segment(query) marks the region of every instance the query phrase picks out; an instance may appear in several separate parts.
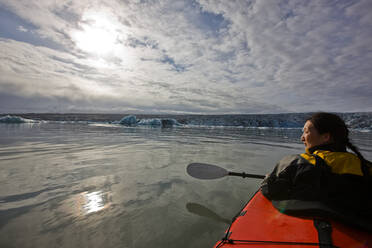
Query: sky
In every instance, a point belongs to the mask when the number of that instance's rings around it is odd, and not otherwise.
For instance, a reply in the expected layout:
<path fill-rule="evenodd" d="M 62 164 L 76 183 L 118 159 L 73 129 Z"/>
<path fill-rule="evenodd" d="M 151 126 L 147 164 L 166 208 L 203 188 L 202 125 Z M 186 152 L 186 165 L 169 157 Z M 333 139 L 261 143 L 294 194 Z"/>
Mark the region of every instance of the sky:
<path fill-rule="evenodd" d="M 0 113 L 56 112 L 61 113 L 131 113 L 206 114 L 240 114 L 326 111 L 339 112 L 357 112 L 372 111 L 372 0 L 313 0 L 309 1 L 277 0 L 236 1 L 232 0 L 99 0 L 39 1 L 19 0 L 0 0 Z"/>

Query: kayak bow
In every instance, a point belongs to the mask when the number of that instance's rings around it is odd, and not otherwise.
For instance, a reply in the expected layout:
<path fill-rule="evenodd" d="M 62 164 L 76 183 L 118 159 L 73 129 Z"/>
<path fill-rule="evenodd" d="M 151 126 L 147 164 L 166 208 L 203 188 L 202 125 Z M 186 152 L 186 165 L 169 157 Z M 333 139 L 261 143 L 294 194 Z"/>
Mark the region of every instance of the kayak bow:
<path fill-rule="evenodd" d="M 235 217 L 233 222 L 226 232 L 224 238 L 215 245 L 216 248 L 262 247 L 268 248 L 307 247 L 343 247 L 347 248 L 352 247 L 372 247 L 372 235 L 367 232 L 355 229 L 335 221 L 321 222 L 321 224 L 327 223 L 331 224 L 327 230 L 318 231 L 315 224 L 320 220 L 308 217 L 304 218 L 286 215 L 278 211 L 259 189 L 239 214 Z M 327 241 L 325 232 L 329 232 L 329 239 L 333 241 Z"/>

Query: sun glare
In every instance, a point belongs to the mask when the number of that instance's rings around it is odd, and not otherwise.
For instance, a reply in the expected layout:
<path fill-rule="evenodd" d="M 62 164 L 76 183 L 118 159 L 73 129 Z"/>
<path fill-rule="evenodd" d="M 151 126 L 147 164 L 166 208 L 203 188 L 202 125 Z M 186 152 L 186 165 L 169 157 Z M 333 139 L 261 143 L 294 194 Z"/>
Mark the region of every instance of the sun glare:
<path fill-rule="evenodd" d="M 122 48 L 119 41 L 124 39 L 120 24 L 114 17 L 105 13 L 92 12 L 88 12 L 83 15 L 81 20 L 79 24 L 80 30 L 76 31 L 71 35 L 77 47 L 83 51 L 88 53 L 94 55 L 101 57 L 113 56 L 116 51 L 122 50 Z"/>

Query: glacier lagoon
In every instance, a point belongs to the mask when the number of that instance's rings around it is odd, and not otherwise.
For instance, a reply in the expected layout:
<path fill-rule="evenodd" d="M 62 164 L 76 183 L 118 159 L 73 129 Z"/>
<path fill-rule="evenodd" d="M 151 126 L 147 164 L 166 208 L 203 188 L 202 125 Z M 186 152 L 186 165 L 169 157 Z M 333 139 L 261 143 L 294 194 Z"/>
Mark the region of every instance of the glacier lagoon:
<path fill-rule="evenodd" d="M 20 124 L 0 124 L 0 232 L 0 247 L 210 247 L 222 237 L 230 219 L 237 213 L 259 186 L 260 181 L 256 179 L 226 178 L 209 181 L 196 180 L 186 174 L 187 163 L 198 162 L 216 164 L 233 171 L 260 174 L 269 173 L 279 159 L 287 154 L 300 153 L 304 150 L 299 138 L 301 134 L 301 128 L 267 128 L 216 127 L 192 125 L 169 128 L 160 128 L 149 126 L 138 126 L 130 127 L 102 122 L 31 122 Z M 351 137 L 367 159 L 372 160 L 372 133 L 368 131 L 353 131 Z"/>

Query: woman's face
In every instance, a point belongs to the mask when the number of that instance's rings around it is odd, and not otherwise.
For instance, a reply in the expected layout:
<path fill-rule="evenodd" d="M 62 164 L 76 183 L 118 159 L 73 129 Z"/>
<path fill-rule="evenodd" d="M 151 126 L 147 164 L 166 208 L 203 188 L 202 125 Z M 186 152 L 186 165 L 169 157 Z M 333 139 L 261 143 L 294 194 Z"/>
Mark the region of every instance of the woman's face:
<path fill-rule="evenodd" d="M 301 137 L 301 140 L 304 144 L 307 149 L 320 145 L 322 145 L 328 143 L 330 140 L 330 133 L 320 134 L 319 133 L 314 126 L 311 121 L 307 121 L 305 124 L 303 129 L 303 133 Z"/>

